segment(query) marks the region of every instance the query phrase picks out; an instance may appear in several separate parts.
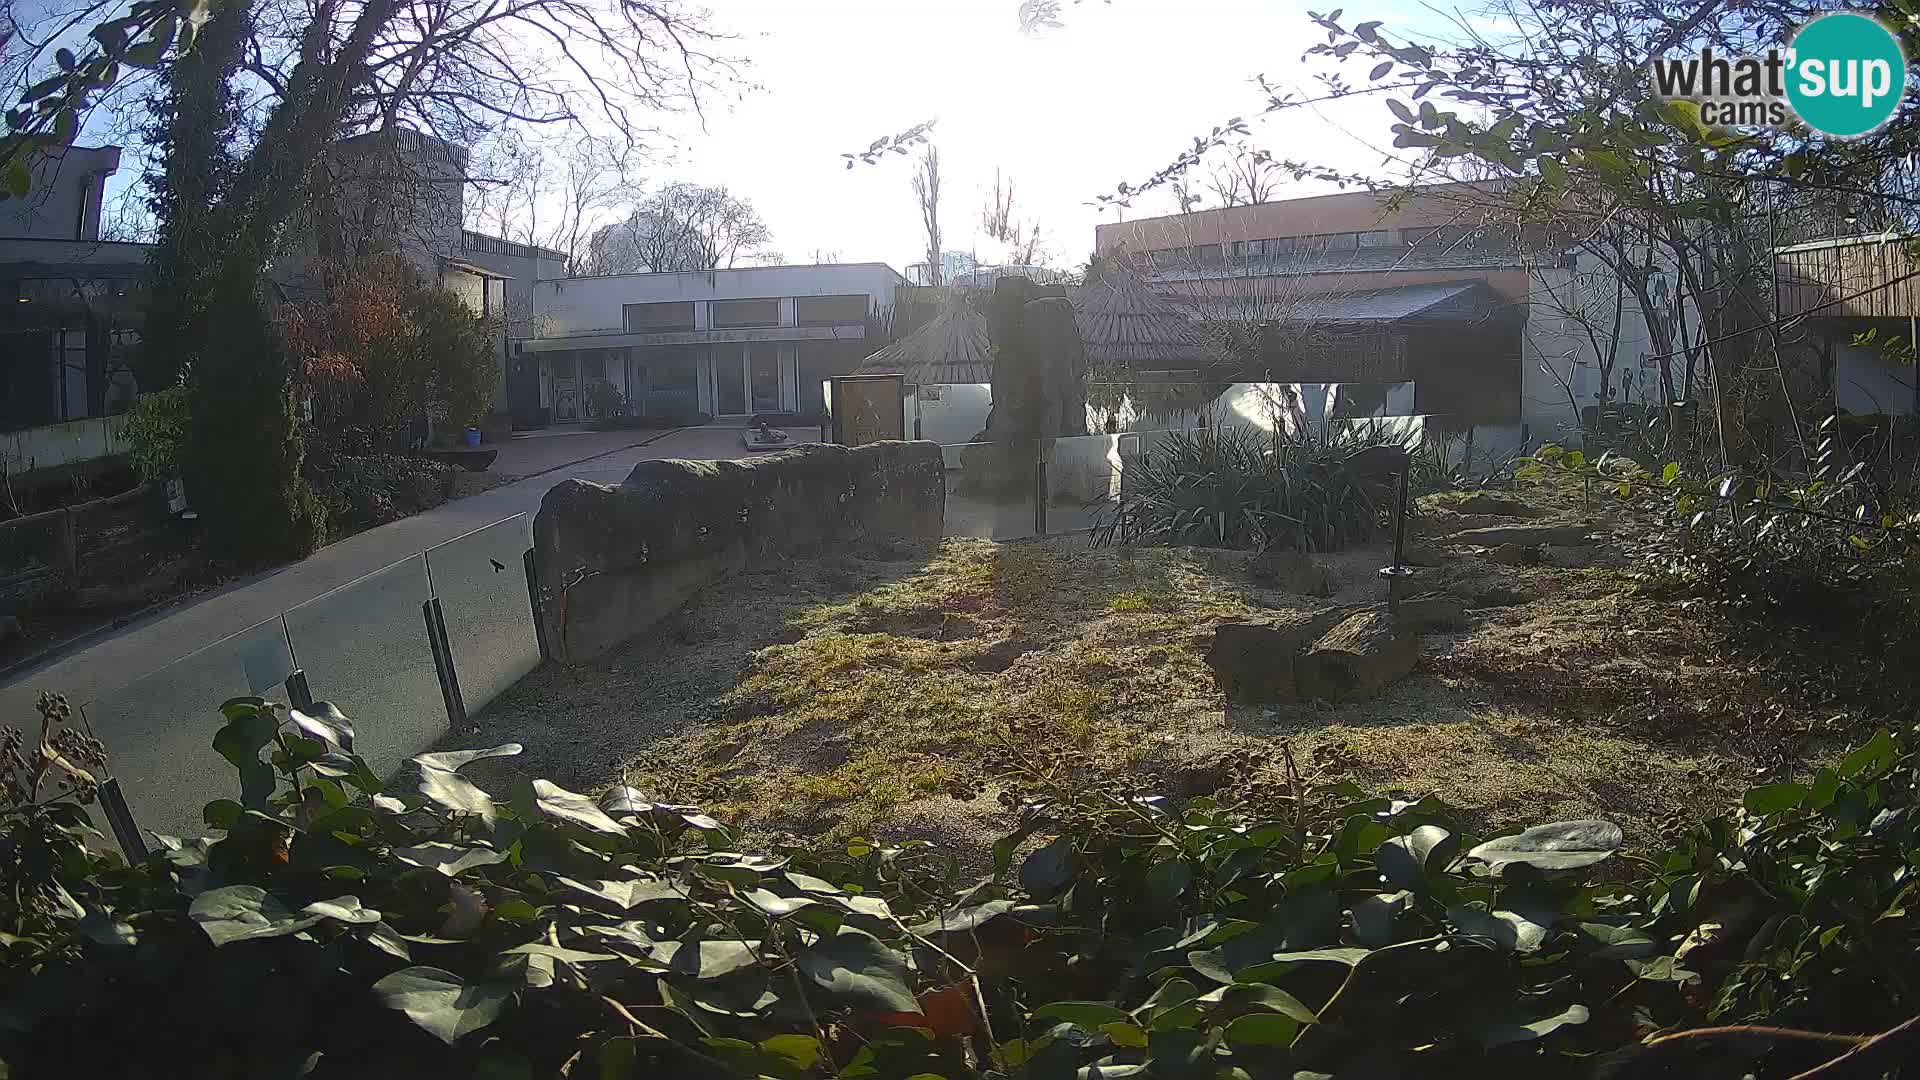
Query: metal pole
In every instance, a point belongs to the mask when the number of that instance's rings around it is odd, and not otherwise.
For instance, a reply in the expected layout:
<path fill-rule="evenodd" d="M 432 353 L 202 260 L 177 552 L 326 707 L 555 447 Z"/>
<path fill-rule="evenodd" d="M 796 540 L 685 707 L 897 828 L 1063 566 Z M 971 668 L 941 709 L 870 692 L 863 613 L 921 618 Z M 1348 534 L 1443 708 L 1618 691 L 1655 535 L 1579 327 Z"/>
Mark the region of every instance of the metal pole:
<path fill-rule="evenodd" d="M 144 863 L 150 855 L 128 806 L 117 778 L 110 777 L 99 786 L 96 798 L 129 865 Z"/>
<path fill-rule="evenodd" d="M 284 683 L 290 704 L 296 708 L 304 710 L 310 708 L 314 703 L 307 677 L 302 669 L 296 669 L 289 674 Z"/>
<path fill-rule="evenodd" d="M 1398 487 L 1396 523 L 1393 566 L 1397 569 L 1404 567 L 1404 546 L 1410 469 L 1402 471 Z"/>
<path fill-rule="evenodd" d="M 535 549 L 530 546 L 523 554 L 523 562 L 535 634 L 542 662 L 549 662 L 552 658 L 546 628 L 541 617 Z"/>
<path fill-rule="evenodd" d="M 423 616 L 449 722 L 453 730 L 465 730 L 467 717 L 448 640 L 443 610 L 437 596 L 424 601 L 422 605 Z"/>
<path fill-rule="evenodd" d="M 1047 535 L 1046 505 L 1047 501 L 1047 464 L 1045 458 L 1046 440 L 1036 438 L 1034 466 L 1035 536 L 1042 537 Z"/>

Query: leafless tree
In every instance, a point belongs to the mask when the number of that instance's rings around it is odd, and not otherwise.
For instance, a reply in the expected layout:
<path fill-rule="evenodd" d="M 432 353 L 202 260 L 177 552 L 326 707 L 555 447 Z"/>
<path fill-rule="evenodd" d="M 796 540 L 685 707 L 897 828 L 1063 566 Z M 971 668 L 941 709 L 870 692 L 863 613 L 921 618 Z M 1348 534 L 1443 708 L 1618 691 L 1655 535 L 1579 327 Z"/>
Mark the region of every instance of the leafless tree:
<path fill-rule="evenodd" d="M 1194 192 L 1184 177 L 1173 181 L 1170 186 L 1180 213 L 1185 214 L 1200 208 L 1200 204 L 1204 201 L 1204 197 Z"/>
<path fill-rule="evenodd" d="M 588 273 L 599 274 L 727 269 L 742 261 L 762 261 L 770 252 L 771 233 L 751 204 L 722 187 L 675 182 L 645 197 L 627 218 L 596 231 L 589 242 L 585 264 Z"/>
<path fill-rule="evenodd" d="M 468 225 L 478 231 L 566 253 L 570 274 L 592 274 L 592 239 L 603 229 L 631 213 L 647 194 L 640 175 L 641 153 L 610 137 L 583 136 L 554 146 L 513 135 L 482 144 L 468 167 L 472 177 L 467 206 Z"/>
<path fill-rule="evenodd" d="M 940 158 L 937 146 L 928 143 L 918 162 L 911 183 L 919 208 L 924 229 L 929 278 L 929 284 L 936 286 L 944 285 L 942 262 L 942 237 L 939 219 L 941 188 Z"/>
<path fill-rule="evenodd" d="M 1271 201 L 1289 171 L 1268 152 L 1241 141 L 1229 147 L 1225 160 L 1213 166 L 1205 183 L 1223 206 L 1255 205 Z M 1184 204 L 1189 199 L 1182 186 L 1175 194 Z"/>
<path fill-rule="evenodd" d="M 987 193 L 987 200 L 982 212 L 981 227 L 987 236 L 1005 246 L 1005 261 L 1017 265 L 1035 265 L 1043 255 L 1041 222 L 1037 219 L 1025 220 L 1019 215 L 1014 182 L 1011 177 L 1005 178 L 997 167 L 994 183 Z"/>

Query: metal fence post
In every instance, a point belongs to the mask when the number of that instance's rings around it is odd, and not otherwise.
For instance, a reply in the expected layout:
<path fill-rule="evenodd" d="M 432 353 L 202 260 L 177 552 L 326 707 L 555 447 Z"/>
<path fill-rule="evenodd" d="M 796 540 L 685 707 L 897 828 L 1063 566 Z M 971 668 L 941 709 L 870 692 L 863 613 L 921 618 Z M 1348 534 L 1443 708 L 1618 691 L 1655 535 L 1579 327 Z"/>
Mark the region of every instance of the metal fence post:
<path fill-rule="evenodd" d="M 449 644 L 444 616 L 438 597 L 434 595 L 422 603 L 422 612 L 450 726 L 452 730 L 464 730 L 468 721 Z"/>
<path fill-rule="evenodd" d="M 1047 442 L 1043 439 L 1036 439 L 1034 464 L 1035 474 L 1035 536 L 1044 538 L 1047 534 L 1047 520 L 1046 511 L 1048 484 L 1048 473 L 1046 455 Z"/>
<path fill-rule="evenodd" d="M 535 548 L 529 547 L 523 554 L 523 562 L 533 623 L 540 656 L 543 663 L 551 661 L 552 657 L 545 626 L 541 617 Z"/>
<path fill-rule="evenodd" d="M 296 669 L 289 674 L 284 683 L 289 702 L 293 707 L 304 710 L 310 708 L 314 703 L 309 684 L 303 669 Z"/>
<path fill-rule="evenodd" d="M 117 778 L 110 777 L 99 786 L 97 800 L 129 865 L 136 865 L 147 860 L 149 853 L 128 805 Z"/>

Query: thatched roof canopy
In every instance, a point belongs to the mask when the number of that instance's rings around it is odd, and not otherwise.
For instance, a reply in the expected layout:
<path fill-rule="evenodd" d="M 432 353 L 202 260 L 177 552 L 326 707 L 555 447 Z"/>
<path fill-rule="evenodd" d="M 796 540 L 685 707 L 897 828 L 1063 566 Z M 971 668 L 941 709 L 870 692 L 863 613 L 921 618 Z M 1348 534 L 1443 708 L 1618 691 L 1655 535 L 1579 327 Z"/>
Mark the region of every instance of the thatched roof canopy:
<path fill-rule="evenodd" d="M 1124 271 L 1109 270 L 1100 282 L 1068 292 L 1091 366 L 1157 369 L 1206 367 L 1217 359 L 1188 311 L 1152 291 L 1141 279 Z"/>
<path fill-rule="evenodd" d="M 938 311 L 926 325 L 870 355 L 853 374 L 902 373 L 908 385 L 980 384 L 992 382 L 992 361 L 987 320 L 959 290 L 950 290 Z"/>

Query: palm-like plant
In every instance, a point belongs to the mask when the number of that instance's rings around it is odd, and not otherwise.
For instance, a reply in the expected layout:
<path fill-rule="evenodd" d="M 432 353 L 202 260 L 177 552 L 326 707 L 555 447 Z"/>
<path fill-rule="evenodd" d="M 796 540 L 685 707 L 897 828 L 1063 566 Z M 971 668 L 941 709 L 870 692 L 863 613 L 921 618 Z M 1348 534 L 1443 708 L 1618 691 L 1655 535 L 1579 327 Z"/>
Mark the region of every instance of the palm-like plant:
<path fill-rule="evenodd" d="M 1408 434 L 1396 424 L 1359 423 L 1338 425 L 1288 424 L 1271 431 L 1243 425 L 1172 433 L 1127 472 L 1119 499 L 1094 531 L 1095 544 L 1199 545 L 1259 550 L 1273 548 L 1324 551 L 1373 540 L 1388 526 L 1396 477 L 1362 473 L 1347 466 L 1348 458 L 1370 446 L 1406 446 Z"/>

